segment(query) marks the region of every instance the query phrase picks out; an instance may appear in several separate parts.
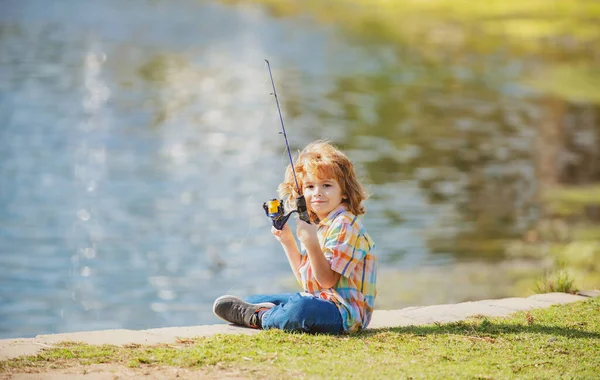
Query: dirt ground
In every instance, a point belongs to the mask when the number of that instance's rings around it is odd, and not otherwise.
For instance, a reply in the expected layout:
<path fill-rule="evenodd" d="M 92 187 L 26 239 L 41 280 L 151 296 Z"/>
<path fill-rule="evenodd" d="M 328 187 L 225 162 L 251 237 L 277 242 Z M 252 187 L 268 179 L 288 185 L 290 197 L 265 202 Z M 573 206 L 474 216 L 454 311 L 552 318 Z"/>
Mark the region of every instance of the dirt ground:
<path fill-rule="evenodd" d="M 93 365 L 79 365 L 74 367 L 55 369 L 32 369 L 31 372 L 10 372 L 0 373 L 0 380 L 64 380 L 82 379 L 89 380 L 145 379 L 152 380 L 167 379 L 240 379 L 257 378 L 256 373 L 252 374 L 251 373 L 243 374 L 239 370 L 223 369 L 207 369 L 195 370 L 171 367 L 159 367 L 131 368 L 118 364 L 95 364 Z"/>

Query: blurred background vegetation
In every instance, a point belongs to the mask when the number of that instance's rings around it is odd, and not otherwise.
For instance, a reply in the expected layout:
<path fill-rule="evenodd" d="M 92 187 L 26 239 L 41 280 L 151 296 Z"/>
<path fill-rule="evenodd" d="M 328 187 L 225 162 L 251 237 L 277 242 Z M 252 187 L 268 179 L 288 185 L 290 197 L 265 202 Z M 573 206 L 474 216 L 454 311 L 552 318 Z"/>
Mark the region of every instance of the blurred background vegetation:
<path fill-rule="evenodd" d="M 524 1 L 514 0 L 477 2 L 457 0 L 382 0 L 296 1 L 258 0 L 276 17 L 291 18 L 309 15 L 321 23 L 339 28 L 352 40 L 375 51 L 383 46 L 390 67 L 363 77 L 342 78 L 328 98 L 341 104 L 342 118 L 353 127 L 348 133 L 383 135 L 397 151 L 416 145 L 421 153 L 398 161 L 389 156 L 366 165 L 372 181 L 377 182 L 379 176 L 419 177 L 414 173 L 424 168 L 436 167 L 435 173 L 417 180 L 432 202 L 453 202 L 460 215 L 458 223 L 468 223 L 471 227 L 448 238 L 433 233 L 428 242 L 433 251 L 451 251 L 460 256 L 500 255 L 504 257 L 541 260 L 542 264 L 534 286 L 531 278 L 517 281 L 516 292 L 526 295 L 528 291 L 573 291 L 577 289 L 598 287 L 600 283 L 600 3 L 596 1 Z M 358 114 L 356 104 L 361 94 L 377 93 L 374 119 Z M 524 112 L 512 109 L 505 99 L 513 94 L 523 94 L 535 107 Z M 439 190 L 449 181 L 461 182 L 460 190 L 451 195 Z M 506 71 L 516 73 L 516 84 L 502 86 Z M 418 128 L 405 126 L 416 112 L 419 116 Z M 418 112 L 405 98 L 423 99 Z M 521 187 L 523 175 L 536 177 L 525 188 Z M 519 171 L 524 160 L 532 160 L 531 170 Z M 523 146 L 511 140 L 521 136 Z M 521 119 L 514 123 L 506 123 L 505 119 Z M 300 109 L 302 105 L 290 104 L 291 109 Z M 227 0 L 238 5 L 242 1 Z"/>

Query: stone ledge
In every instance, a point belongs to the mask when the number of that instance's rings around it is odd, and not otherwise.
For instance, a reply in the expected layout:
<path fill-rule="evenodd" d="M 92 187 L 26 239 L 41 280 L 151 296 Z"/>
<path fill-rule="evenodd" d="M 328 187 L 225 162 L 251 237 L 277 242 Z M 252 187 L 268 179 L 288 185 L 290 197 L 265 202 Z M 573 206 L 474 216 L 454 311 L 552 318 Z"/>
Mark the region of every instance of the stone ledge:
<path fill-rule="evenodd" d="M 584 290 L 576 293 L 578 295 L 586 297 L 600 297 L 600 290 Z"/>

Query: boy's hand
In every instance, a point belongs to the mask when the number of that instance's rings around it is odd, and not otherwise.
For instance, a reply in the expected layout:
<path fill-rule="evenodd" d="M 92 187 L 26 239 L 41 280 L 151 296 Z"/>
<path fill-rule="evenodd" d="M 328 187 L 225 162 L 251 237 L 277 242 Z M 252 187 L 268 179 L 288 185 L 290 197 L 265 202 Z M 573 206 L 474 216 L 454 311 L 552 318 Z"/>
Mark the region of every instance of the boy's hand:
<path fill-rule="evenodd" d="M 279 230 L 272 226 L 271 231 L 272 233 L 275 237 L 281 244 L 286 245 L 291 243 L 295 243 L 295 241 L 293 235 L 289 226 L 289 223 L 287 223 L 283 226 L 282 230 Z"/>
<path fill-rule="evenodd" d="M 310 245 L 315 245 L 319 246 L 319 243 L 317 235 L 317 224 L 309 224 L 299 219 L 297 221 L 297 230 L 296 234 L 299 241 L 303 243 L 304 246 L 308 248 Z"/>

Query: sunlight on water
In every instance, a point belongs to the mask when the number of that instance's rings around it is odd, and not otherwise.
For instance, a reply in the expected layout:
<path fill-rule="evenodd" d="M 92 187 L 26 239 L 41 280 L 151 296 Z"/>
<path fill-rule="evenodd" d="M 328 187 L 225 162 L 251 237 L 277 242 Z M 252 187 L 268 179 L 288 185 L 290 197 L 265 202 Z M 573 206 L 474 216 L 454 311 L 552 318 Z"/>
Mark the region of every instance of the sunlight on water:
<path fill-rule="evenodd" d="M 364 221 L 376 242 L 381 266 L 379 307 L 391 308 L 502 295 L 537 269 L 518 260 L 504 261 L 509 239 L 517 239 L 540 213 L 536 200 L 541 184 L 559 180 L 554 160 L 559 152 L 545 113 L 566 106 L 534 98 L 532 89 L 519 82 L 523 71 L 537 63 L 503 51 L 452 51 L 469 42 L 466 34 L 452 29 L 452 46 L 419 56 L 406 42 L 383 43 L 368 29 L 356 35 L 344 30 L 361 24 L 329 25 L 330 17 L 286 16 L 250 2 L 227 6 L 214 1 L 148 2 L 91 1 L 75 3 L 59 0 L 49 7 L 44 0 L 9 1 L 0 14 L 0 262 L 0 337 L 25 337 L 43 333 L 115 328 L 135 329 L 217 323 L 210 306 L 219 295 L 291 291 L 298 289 L 262 208 L 262 202 L 277 196 L 276 189 L 289 162 L 265 60 L 270 60 L 292 151 L 317 138 L 329 138 L 350 155 L 371 193 Z M 562 115 L 576 140 L 564 146 L 564 163 L 593 161 L 595 148 L 592 109 L 573 105 Z M 421 37 L 426 43 L 443 44 L 441 28 Z M 587 174 L 571 168 L 572 177 L 585 178 Z"/>
<path fill-rule="evenodd" d="M 1 223 L 5 294 L 12 295 L 2 303 L 3 336 L 27 336 L 39 333 L 122 327 L 144 328 L 165 325 L 213 322 L 210 304 L 222 291 L 269 286 L 260 264 L 273 255 L 272 269 L 286 267 L 285 258 L 278 254 L 261 206 L 263 198 L 271 197 L 285 167 L 281 141 L 264 59 L 265 53 L 258 35 L 244 33 L 244 27 L 230 35 L 230 40 L 206 39 L 196 49 L 189 46 L 176 52 L 163 52 L 161 48 L 128 47 L 127 34 L 106 39 L 107 29 L 90 29 L 83 33 L 73 33 L 73 29 L 53 29 L 59 49 L 47 50 L 48 44 L 23 44 L 21 38 L 43 38 L 43 28 L 2 38 L 0 47 L 14 59 L 2 64 L 11 69 L 10 98 L 3 98 L 2 116 L 9 119 L 3 145 L 3 174 Z M 261 21 L 261 13 L 240 14 L 214 6 L 200 6 L 211 15 L 240 17 L 242 25 Z M 51 12 L 43 16 L 36 12 L 41 3 L 29 2 L 20 17 L 40 17 L 47 26 L 64 16 Z M 27 327 L 19 322 L 23 312 L 46 316 Z M 117 31 L 130 19 L 115 17 L 107 27 Z M 20 62 L 30 58 L 32 75 L 28 76 Z M 92 4 L 81 12 L 109 11 Z M 151 25 L 151 12 L 146 20 L 138 19 L 137 27 Z M 13 112 L 3 107 L 13 101 Z M 152 46 L 151 37 L 143 43 Z"/>

